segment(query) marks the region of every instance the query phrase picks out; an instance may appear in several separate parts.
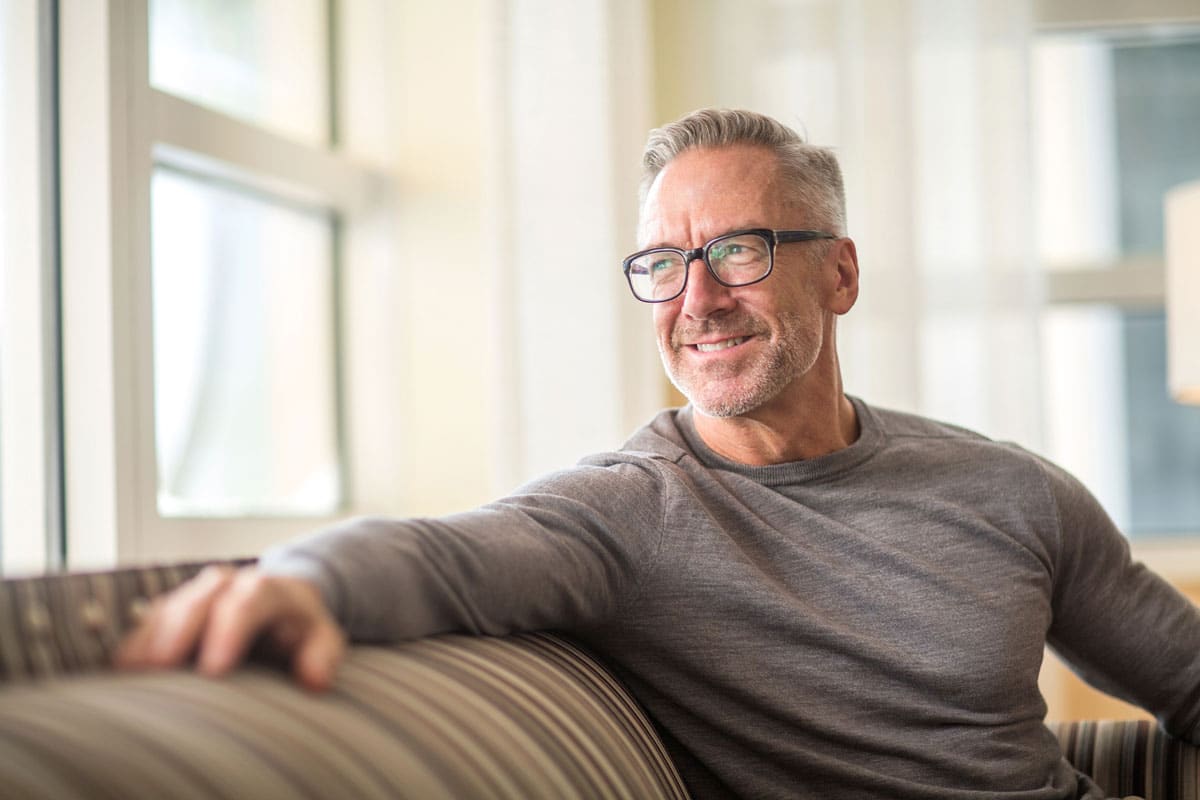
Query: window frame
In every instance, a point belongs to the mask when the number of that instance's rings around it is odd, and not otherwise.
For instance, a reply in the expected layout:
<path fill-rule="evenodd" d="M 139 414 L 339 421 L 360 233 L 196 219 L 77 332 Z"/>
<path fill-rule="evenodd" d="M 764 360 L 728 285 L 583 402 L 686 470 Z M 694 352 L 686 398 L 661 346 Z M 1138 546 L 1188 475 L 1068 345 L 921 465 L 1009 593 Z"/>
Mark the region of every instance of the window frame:
<path fill-rule="evenodd" d="M 5 103 L 4 159 L 5 163 L 3 233 L 0 237 L 0 277 L 3 281 L 0 338 L 0 567 L 6 573 L 37 572 L 60 565 L 63 556 L 62 457 L 61 447 L 57 220 L 57 187 L 56 42 L 57 4 L 51 0 L 6 4 L 0 7 L 4 88 L 0 95 Z"/>
<path fill-rule="evenodd" d="M 67 562 L 73 567 L 100 567 L 122 562 L 251 555 L 275 543 L 375 504 L 348 477 L 381 467 L 370 459 L 379 451 L 347 440 L 345 421 L 357 399 L 378 387 L 337 381 L 343 506 L 327 517 L 167 518 L 158 513 L 155 439 L 150 244 L 150 179 L 156 164 L 168 165 L 330 211 L 335 219 L 334 295 L 335 345 L 341 352 L 343 339 L 362 339 L 358 328 L 382 324 L 370 314 L 344 314 L 344 295 L 371 291 L 343 279 L 363 241 L 380 235 L 374 220 L 386 207 L 393 178 L 385 165 L 351 152 L 341 135 L 325 147 L 309 146 L 153 88 L 149 82 L 148 0 L 104 0 L 93 3 L 70 3 L 63 8 L 60 35 L 62 196 L 63 330 L 66 541 Z M 365 66 L 354 61 L 355 48 L 337 45 L 344 37 L 361 34 L 372 3 L 330 3 L 332 132 L 348 132 L 337 88 Z M 355 26 L 341 26 L 336 16 L 345 4 L 358 6 Z"/>

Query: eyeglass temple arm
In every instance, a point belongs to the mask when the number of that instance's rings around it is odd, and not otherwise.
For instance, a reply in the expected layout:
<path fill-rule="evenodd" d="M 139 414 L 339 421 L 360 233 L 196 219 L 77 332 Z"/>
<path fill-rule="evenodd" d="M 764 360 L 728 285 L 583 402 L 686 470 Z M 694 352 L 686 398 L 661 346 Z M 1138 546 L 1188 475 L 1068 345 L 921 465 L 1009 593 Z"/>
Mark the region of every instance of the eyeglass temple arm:
<path fill-rule="evenodd" d="M 797 230 L 795 231 L 779 231 L 775 232 L 775 237 L 776 243 L 787 243 L 813 240 L 818 239 L 835 239 L 840 238 L 834 234 L 822 231 L 804 230 Z"/>

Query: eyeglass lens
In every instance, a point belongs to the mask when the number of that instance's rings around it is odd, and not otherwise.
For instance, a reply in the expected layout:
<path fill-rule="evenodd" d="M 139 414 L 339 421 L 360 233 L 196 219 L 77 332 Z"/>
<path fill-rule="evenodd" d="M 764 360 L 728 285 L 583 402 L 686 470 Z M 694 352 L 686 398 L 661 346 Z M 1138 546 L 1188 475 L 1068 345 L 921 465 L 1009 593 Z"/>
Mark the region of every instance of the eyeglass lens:
<path fill-rule="evenodd" d="M 761 279 L 769 272 L 771 265 L 771 243 L 759 234 L 739 234 L 714 240 L 707 245 L 705 257 L 710 268 L 721 282 L 730 286 L 749 284 Z M 639 298 L 652 301 L 670 299 L 681 292 L 687 279 L 687 266 L 680 252 L 671 250 L 651 250 L 630 261 L 629 277 L 632 288 Z"/>

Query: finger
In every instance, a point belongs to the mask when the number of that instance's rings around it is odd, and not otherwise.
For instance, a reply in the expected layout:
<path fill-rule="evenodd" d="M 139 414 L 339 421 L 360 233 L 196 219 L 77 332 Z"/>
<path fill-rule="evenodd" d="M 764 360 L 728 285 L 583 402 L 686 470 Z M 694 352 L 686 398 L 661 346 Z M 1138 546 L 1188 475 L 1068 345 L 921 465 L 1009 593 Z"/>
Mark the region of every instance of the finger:
<path fill-rule="evenodd" d="M 281 651 L 294 661 L 300 643 L 307 640 L 317 623 L 330 628 L 339 636 L 340 632 L 326 609 L 319 590 L 309 581 L 293 577 L 267 576 L 250 570 L 237 576 L 226 593 L 215 603 L 204 633 L 198 660 L 200 670 L 213 676 L 224 674 L 245 657 L 247 651 L 260 633 L 267 633 Z M 329 641 L 330 635 L 323 632 L 319 641 Z"/>
<path fill-rule="evenodd" d="M 148 641 L 146 655 L 150 665 L 163 667 L 178 666 L 192 653 L 199 639 L 212 605 L 231 583 L 235 574 L 235 569 L 224 565 L 207 567 L 194 579 L 166 597 L 154 614 L 153 634 Z"/>
<path fill-rule="evenodd" d="M 345 638 L 341 630 L 330 618 L 317 620 L 306 637 L 300 642 L 293 661 L 294 674 L 301 684 L 310 690 L 319 691 L 328 690 L 333 684 L 337 669 L 344 655 L 346 646 Z"/>
<path fill-rule="evenodd" d="M 151 604 L 138 620 L 133 630 L 123 636 L 113 656 L 113 664 L 118 669 L 132 669 L 148 666 L 147 654 L 149 647 L 149 643 L 155 634 L 156 625 L 155 606 Z"/>
<path fill-rule="evenodd" d="M 225 674 L 244 658 L 255 638 L 269 626 L 291 617 L 295 612 L 289 608 L 288 597 L 281 591 L 279 580 L 251 571 L 237 575 L 229 588 L 214 604 L 202 636 L 197 662 L 200 672 L 214 676 Z"/>
<path fill-rule="evenodd" d="M 175 666 L 183 662 L 194 648 L 212 604 L 231 581 L 234 571 L 231 567 L 214 565 L 206 568 L 194 578 L 168 594 L 156 599 L 143 621 L 131 636 L 123 643 L 118 652 L 118 664 L 127 667 L 162 667 Z"/>

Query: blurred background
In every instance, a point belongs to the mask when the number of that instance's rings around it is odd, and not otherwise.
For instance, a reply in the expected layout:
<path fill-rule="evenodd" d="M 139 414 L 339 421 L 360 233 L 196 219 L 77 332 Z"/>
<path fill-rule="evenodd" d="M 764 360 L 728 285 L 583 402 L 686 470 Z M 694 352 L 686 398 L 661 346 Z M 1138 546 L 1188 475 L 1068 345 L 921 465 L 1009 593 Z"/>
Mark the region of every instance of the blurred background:
<path fill-rule="evenodd" d="M 1162 196 L 1174 186 L 1200 177 L 1200 3 L 1190 0 L 596 0 L 1 0 L 0 228 L 0 563 L 8 572 L 153 559 L 241 555 L 353 513 L 438 514 L 476 505 L 592 451 L 614 448 L 660 407 L 679 402 L 660 370 L 646 310 L 628 296 L 619 259 L 633 249 L 640 150 L 648 130 L 701 106 L 740 106 L 768 113 L 838 152 L 847 178 L 849 225 L 862 263 L 862 298 L 838 331 L 847 390 L 877 404 L 926 414 L 1043 452 L 1088 483 L 1146 560 L 1186 588 L 1200 582 L 1200 409 L 1176 404 L 1166 391 Z"/>

